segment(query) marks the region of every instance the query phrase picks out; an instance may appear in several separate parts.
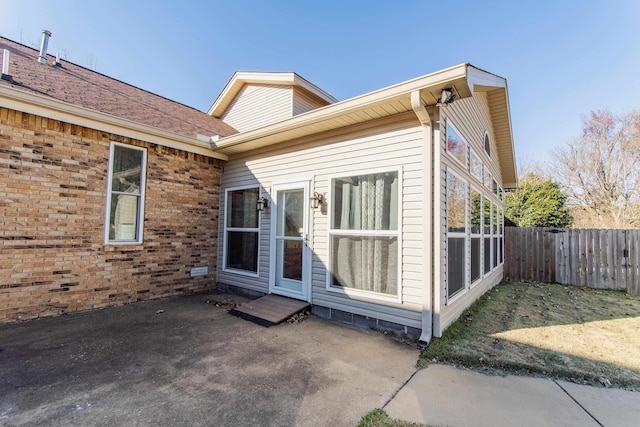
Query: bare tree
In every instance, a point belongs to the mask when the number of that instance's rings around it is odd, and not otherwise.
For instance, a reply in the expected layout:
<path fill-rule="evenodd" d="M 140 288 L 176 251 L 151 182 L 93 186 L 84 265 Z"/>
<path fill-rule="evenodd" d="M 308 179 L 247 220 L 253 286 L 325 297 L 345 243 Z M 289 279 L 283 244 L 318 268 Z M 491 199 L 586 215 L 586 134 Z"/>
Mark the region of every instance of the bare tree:
<path fill-rule="evenodd" d="M 92 54 L 88 54 L 86 57 L 87 64 L 87 68 L 92 69 L 90 70 L 96 71 L 97 69 L 97 58 Z"/>
<path fill-rule="evenodd" d="M 589 117 L 583 117 L 583 130 L 582 135 L 552 153 L 555 178 L 562 186 L 569 198 L 568 202 L 573 206 L 576 219 L 576 226 L 600 228 L 635 228 L 640 226 L 640 113 L 636 111 L 621 115 L 614 115 L 608 110 L 592 112 Z"/>

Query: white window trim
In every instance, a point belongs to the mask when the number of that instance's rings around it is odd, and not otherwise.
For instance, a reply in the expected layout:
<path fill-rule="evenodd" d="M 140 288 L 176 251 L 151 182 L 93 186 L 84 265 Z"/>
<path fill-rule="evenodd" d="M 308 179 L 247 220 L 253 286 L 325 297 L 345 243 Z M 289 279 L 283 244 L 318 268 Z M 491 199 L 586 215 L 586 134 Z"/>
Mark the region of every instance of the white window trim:
<path fill-rule="evenodd" d="M 496 237 L 500 242 L 500 237 L 496 230 L 498 229 L 498 225 L 495 222 L 497 214 L 499 220 L 499 214 L 500 204 L 494 201 L 492 204 L 491 219 L 492 217 L 491 238 L 491 246 L 492 244 L 491 253 L 491 272 L 496 271 L 500 266 L 499 259 L 493 259 L 499 257 L 499 249 L 496 245 Z M 492 193 L 494 197 L 497 195 Z"/>
<path fill-rule="evenodd" d="M 260 185 L 244 185 L 246 186 L 241 186 L 225 188 L 225 201 L 223 215 L 223 246 L 222 271 L 238 275 L 256 278 L 260 277 L 260 252 L 261 230 L 262 212 L 258 212 L 258 228 L 247 228 L 227 227 L 228 196 L 229 192 L 250 189 L 259 189 L 258 198 L 263 197 L 262 189 Z M 234 268 L 229 268 L 226 266 L 227 262 L 227 249 L 228 231 L 249 232 L 257 232 L 257 260 L 256 271 L 255 273 L 250 271 Z"/>
<path fill-rule="evenodd" d="M 107 190 L 107 197 L 105 213 L 104 242 L 105 245 L 141 245 L 143 241 L 144 208 L 145 206 L 146 182 L 147 154 L 147 148 L 111 141 L 109 149 L 108 175 Z M 112 194 L 112 187 L 114 160 L 114 154 L 116 146 L 139 151 L 143 153 L 141 165 L 141 176 L 140 189 L 138 215 L 138 221 L 136 233 L 138 239 L 132 240 L 110 240 L 109 235 Z"/>
<path fill-rule="evenodd" d="M 315 209 L 312 209 L 310 203 L 310 195 L 315 184 L 314 179 L 307 177 L 298 179 L 291 181 L 276 181 L 271 183 L 271 201 L 270 208 L 274 207 L 274 200 L 277 204 L 278 191 L 303 188 L 305 196 L 303 211 L 305 212 L 304 217 L 303 228 L 306 235 L 306 242 L 303 246 L 303 269 L 302 292 L 300 293 L 291 291 L 290 295 L 286 295 L 287 291 L 282 289 L 279 291 L 281 295 L 299 298 L 302 296 L 305 301 L 312 303 L 313 269 L 313 218 Z M 273 293 L 276 288 L 277 260 L 276 234 L 278 217 L 277 216 L 277 207 L 271 211 L 270 220 L 269 253 L 269 270 L 268 279 L 269 293 Z"/>
<path fill-rule="evenodd" d="M 448 172 L 464 182 L 466 188 L 465 205 L 465 227 L 466 229 L 464 233 L 458 232 L 449 232 L 448 228 L 448 205 L 447 208 L 447 215 L 445 219 L 445 246 L 448 250 L 448 241 L 449 237 L 457 238 L 464 237 L 465 241 L 465 271 L 464 284 L 463 288 L 458 291 L 454 294 L 449 296 L 448 282 L 449 272 L 448 252 L 446 254 L 447 258 L 447 262 L 445 268 L 445 274 L 446 282 L 445 291 L 446 305 L 451 304 L 464 295 L 470 288 L 470 238 L 467 232 L 470 222 L 469 216 L 470 216 L 469 202 L 470 198 L 469 185 L 468 179 L 464 177 L 453 168 L 447 167 L 445 170 L 445 199 L 448 198 Z"/>
<path fill-rule="evenodd" d="M 504 264 L 505 253 L 504 242 L 504 207 L 499 205 L 498 209 L 499 211 L 499 221 L 500 221 L 498 225 L 499 229 L 498 238 L 499 236 L 499 243 L 501 247 L 502 251 L 502 259 L 498 261 L 498 266 L 503 266 Z M 500 254 L 500 248 L 497 253 Z"/>
<path fill-rule="evenodd" d="M 470 146 L 467 141 L 462 135 L 460 131 L 447 119 L 445 122 L 445 152 L 450 158 L 455 160 L 458 164 L 462 166 L 464 170 L 468 170 L 470 161 L 469 156 L 469 151 L 471 147 Z M 448 151 L 448 127 L 452 128 L 464 143 L 466 147 L 465 154 L 465 163 L 463 163 L 456 157 Z"/>
<path fill-rule="evenodd" d="M 403 292 L 402 279 L 403 264 L 402 261 L 402 247 L 403 211 L 402 207 L 403 193 L 403 171 L 401 166 L 393 168 L 380 168 L 349 171 L 345 171 L 341 173 L 328 176 L 328 185 L 329 189 L 327 201 L 328 222 L 327 226 L 328 256 L 328 266 L 326 274 L 326 290 L 333 293 L 373 300 L 397 303 L 401 304 Z M 398 229 L 395 231 L 389 231 L 383 230 L 379 231 L 341 230 L 335 230 L 332 228 L 334 215 L 332 203 L 333 197 L 333 187 L 332 183 L 335 178 L 341 178 L 349 176 L 357 176 L 389 172 L 397 172 L 398 176 Z M 367 237 L 374 236 L 396 236 L 398 243 L 398 264 L 397 281 L 398 287 L 396 296 L 351 288 L 340 288 L 331 286 L 332 280 L 333 263 L 332 251 L 333 251 L 331 238 L 334 234 L 343 235 L 351 235 Z"/>
<path fill-rule="evenodd" d="M 491 159 L 492 159 L 492 151 L 491 146 L 492 140 L 487 130 L 485 130 L 483 134 L 482 143 L 483 152 Z M 488 137 L 489 145 L 489 151 L 486 150 L 486 145 L 485 141 L 487 140 Z"/>

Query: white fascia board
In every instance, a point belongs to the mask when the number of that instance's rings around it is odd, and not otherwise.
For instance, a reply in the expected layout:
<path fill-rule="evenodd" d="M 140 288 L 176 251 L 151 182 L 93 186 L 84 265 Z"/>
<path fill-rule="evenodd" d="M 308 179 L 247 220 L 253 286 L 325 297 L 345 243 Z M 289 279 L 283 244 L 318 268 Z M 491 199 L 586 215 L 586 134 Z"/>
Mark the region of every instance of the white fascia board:
<path fill-rule="evenodd" d="M 511 154 L 511 158 L 509 160 L 514 165 L 515 183 L 502 183 L 507 188 L 512 188 L 517 187 L 517 165 L 515 157 L 515 151 L 513 137 L 512 124 L 510 114 L 510 110 L 507 80 L 494 74 L 481 70 L 472 66 L 468 66 L 467 78 L 470 89 L 475 92 L 478 91 L 484 91 L 496 89 L 503 89 L 505 98 L 506 108 L 502 113 L 506 115 L 509 127 L 509 132 L 510 138 L 508 142 Z"/>
<path fill-rule="evenodd" d="M 140 123 L 82 107 L 54 99 L 33 94 L 5 86 L 0 86 L 0 106 L 11 109 L 52 119 L 70 123 L 101 131 L 112 133 L 160 145 L 227 161 L 227 155 L 213 151 L 208 143 Z"/>
<path fill-rule="evenodd" d="M 475 87 L 506 88 L 506 79 L 496 75 L 479 69 L 469 65 L 467 71 L 467 79 L 469 87 L 472 92 L 476 91 Z"/>
<path fill-rule="evenodd" d="M 338 99 L 335 98 L 317 86 L 311 83 L 297 74 L 293 73 L 294 75 L 294 84 L 317 96 L 330 104 L 337 103 Z"/>
<path fill-rule="evenodd" d="M 404 96 L 409 97 L 411 92 L 424 89 L 460 79 L 466 80 L 467 63 L 456 66 L 424 76 L 353 98 L 313 110 L 293 117 L 277 123 L 253 130 L 221 138 L 215 145 L 216 149 L 221 149 L 257 139 L 263 137 L 273 135 L 309 125 L 373 106 L 382 104 Z"/>

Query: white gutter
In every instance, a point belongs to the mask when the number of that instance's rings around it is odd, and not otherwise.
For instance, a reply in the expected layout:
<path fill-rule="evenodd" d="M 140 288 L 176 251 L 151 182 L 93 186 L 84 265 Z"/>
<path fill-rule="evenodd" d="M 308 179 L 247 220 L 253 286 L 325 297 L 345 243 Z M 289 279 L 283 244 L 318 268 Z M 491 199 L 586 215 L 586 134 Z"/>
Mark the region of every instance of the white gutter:
<path fill-rule="evenodd" d="M 0 106 L 11 109 L 52 119 L 67 122 L 94 129 L 140 140 L 205 156 L 227 161 L 229 156 L 212 150 L 209 143 L 157 128 L 119 117 L 78 106 L 62 101 L 30 93 L 17 89 L 0 85 Z"/>
<path fill-rule="evenodd" d="M 423 134 L 423 170 L 425 174 L 423 181 L 423 227 L 422 252 L 424 273 L 423 274 L 422 305 L 422 329 L 419 341 L 424 347 L 428 346 L 433 336 L 433 289 L 434 283 L 432 271 L 432 253 L 433 253 L 431 236 L 433 232 L 432 221 L 433 204 L 432 201 L 432 169 L 433 133 L 432 120 L 426 108 L 423 104 L 420 91 L 416 90 L 411 93 L 411 106 L 422 126 Z"/>

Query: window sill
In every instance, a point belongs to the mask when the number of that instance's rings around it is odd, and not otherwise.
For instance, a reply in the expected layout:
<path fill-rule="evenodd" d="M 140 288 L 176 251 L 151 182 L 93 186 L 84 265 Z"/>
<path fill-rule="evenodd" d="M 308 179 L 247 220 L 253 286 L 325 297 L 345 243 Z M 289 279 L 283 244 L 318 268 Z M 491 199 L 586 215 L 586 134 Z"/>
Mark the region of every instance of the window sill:
<path fill-rule="evenodd" d="M 140 251 L 144 249 L 144 245 L 138 243 L 130 244 L 118 243 L 113 244 L 106 244 L 102 247 L 104 252 L 116 252 L 114 251 L 123 252 L 131 252 Z"/>
<path fill-rule="evenodd" d="M 253 272 L 246 270 L 237 269 L 229 268 L 223 268 L 222 270 L 223 272 L 228 273 L 240 275 L 249 277 L 258 278 L 260 277 L 258 272 Z"/>

